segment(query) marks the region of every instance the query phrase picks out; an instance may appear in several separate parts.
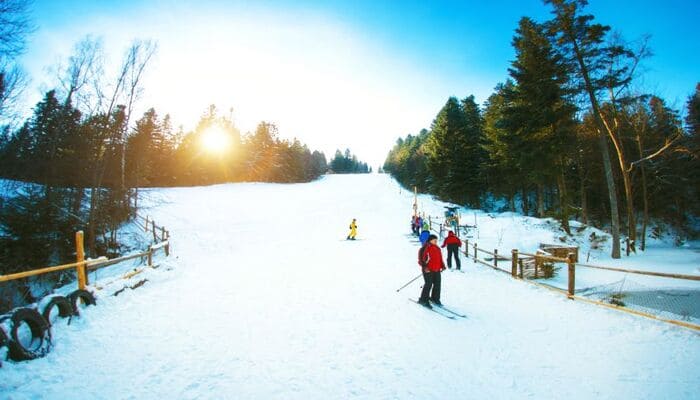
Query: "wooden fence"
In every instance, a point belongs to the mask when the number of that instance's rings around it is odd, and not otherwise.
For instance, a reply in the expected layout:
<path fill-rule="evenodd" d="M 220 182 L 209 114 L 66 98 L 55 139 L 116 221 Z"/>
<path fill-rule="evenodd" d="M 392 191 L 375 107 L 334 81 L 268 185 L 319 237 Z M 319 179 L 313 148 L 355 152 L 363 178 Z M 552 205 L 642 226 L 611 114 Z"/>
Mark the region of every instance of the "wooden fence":
<path fill-rule="evenodd" d="M 103 257 L 89 260 L 85 260 L 84 244 L 84 234 L 82 230 L 75 233 L 76 257 L 76 261 L 72 263 L 36 269 L 27 271 L 4 275 L 0 275 L 0 282 L 5 282 L 48 273 L 72 269 L 76 269 L 78 288 L 84 290 L 89 283 L 88 278 L 89 272 L 134 259 L 147 257 L 147 267 L 153 267 L 153 254 L 162 248 L 168 257 L 170 252 L 169 232 L 163 227 L 157 226 L 154 221 L 137 215 L 136 220 L 137 225 L 147 232 L 150 230 L 153 232 L 153 242 L 146 251 L 122 257 L 110 259 Z M 143 268 L 130 272 L 129 277 L 141 272 L 145 269 Z"/>
<path fill-rule="evenodd" d="M 577 300 L 653 319 L 689 328 L 700 331 L 700 325 L 687 322 L 664 318 L 618 305 L 603 302 L 575 295 L 576 268 L 587 268 L 658 277 L 696 281 L 700 281 L 700 276 L 646 271 L 578 263 L 576 255 L 572 252 L 565 258 L 538 253 L 533 254 L 522 252 L 516 249 L 511 250 L 509 256 L 499 254 L 498 248 L 491 251 L 480 248 L 476 242 L 470 244 L 468 238 L 464 242 L 464 253 L 467 258 L 471 258 L 476 264 L 480 264 L 511 275 L 512 277 L 565 295 L 572 300 Z M 524 262 L 534 260 L 535 278 L 538 274 L 537 270 L 544 262 L 559 263 L 567 264 L 568 280 L 566 290 L 524 278 Z M 503 263 L 499 265 L 499 261 L 509 262 L 511 268 L 507 269 L 503 268 Z M 479 258 L 480 254 L 488 255 L 493 258 Z"/>

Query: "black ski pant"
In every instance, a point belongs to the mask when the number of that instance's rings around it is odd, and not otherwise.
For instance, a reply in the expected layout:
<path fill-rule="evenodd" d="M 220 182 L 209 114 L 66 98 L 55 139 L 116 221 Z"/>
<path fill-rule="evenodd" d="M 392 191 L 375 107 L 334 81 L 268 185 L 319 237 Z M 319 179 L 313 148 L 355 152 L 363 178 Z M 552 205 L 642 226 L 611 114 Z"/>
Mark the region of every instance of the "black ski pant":
<path fill-rule="evenodd" d="M 428 301 L 428 299 L 435 301 L 440 301 L 441 284 L 441 272 L 423 272 L 424 282 L 425 282 L 422 291 L 419 301 Z M 430 293 L 432 288 L 432 294 Z"/>
<path fill-rule="evenodd" d="M 461 262 L 459 256 L 459 245 L 455 244 L 451 244 L 447 245 L 447 262 L 448 268 L 449 268 L 453 267 L 452 266 L 451 262 L 453 255 L 455 260 L 457 269 L 461 269 Z"/>

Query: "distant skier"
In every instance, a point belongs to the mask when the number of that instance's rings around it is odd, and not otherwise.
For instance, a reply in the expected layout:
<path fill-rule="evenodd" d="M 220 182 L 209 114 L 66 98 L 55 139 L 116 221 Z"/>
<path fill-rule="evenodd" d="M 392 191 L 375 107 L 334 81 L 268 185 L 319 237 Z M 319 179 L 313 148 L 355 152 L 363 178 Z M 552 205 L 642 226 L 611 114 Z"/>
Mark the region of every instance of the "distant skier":
<path fill-rule="evenodd" d="M 347 236 L 346 240 L 357 240 L 355 239 L 357 232 L 357 227 L 356 220 L 354 217 L 349 227 L 350 231 L 349 235 Z"/>
<path fill-rule="evenodd" d="M 440 249 L 437 245 L 437 236 L 430 235 L 425 245 L 421 247 L 418 253 L 418 262 L 423 273 L 424 281 L 424 285 L 418 303 L 428 308 L 432 308 L 429 301 L 438 306 L 442 305 L 440 300 L 441 284 L 441 271 L 445 270 L 445 265 L 442 258 L 442 254 Z"/>
<path fill-rule="evenodd" d="M 411 228 L 414 235 L 419 235 L 420 231 L 419 233 L 418 217 L 414 215 L 411 220 Z"/>
<path fill-rule="evenodd" d="M 444 248 L 447 246 L 448 255 L 447 253 L 447 265 L 451 270 L 451 262 L 453 255 L 456 263 L 456 269 L 459 270 L 461 269 L 461 262 L 459 256 L 459 250 L 462 244 L 461 240 L 456 236 L 455 236 L 454 232 L 450 230 L 441 247 Z"/>

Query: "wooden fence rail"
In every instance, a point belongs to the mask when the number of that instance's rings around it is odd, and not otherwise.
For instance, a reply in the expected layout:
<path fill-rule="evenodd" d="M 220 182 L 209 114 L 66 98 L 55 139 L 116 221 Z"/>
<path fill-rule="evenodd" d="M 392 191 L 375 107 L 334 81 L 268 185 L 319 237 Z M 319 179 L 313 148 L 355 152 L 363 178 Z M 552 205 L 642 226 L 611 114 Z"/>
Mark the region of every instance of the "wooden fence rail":
<path fill-rule="evenodd" d="M 63 270 L 76 269 L 76 274 L 78 278 L 78 288 L 84 290 L 88 283 L 88 277 L 87 272 L 90 270 L 95 270 L 124 262 L 133 259 L 147 257 L 149 267 L 153 267 L 152 258 L 153 254 L 159 249 L 163 249 L 166 255 L 169 256 L 170 250 L 169 233 L 165 228 L 157 226 L 154 221 L 138 216 L 146 221 L 145 227 L 149 228 L 149 221 L 154 235 L 154 244 L 149 246 L 148 250 L 139 253 L 111 259 L 105 257 L 89 260 L 85 260 L 84 255 L 84 234 L 82 230 L 75 233 L 76 255 L 76 262 L 4 275 L 0 275 L 0 282 L 6 282 Z M 161 232 L 160 240 L 159 242 L 156 234 L 157 230 Z M 144 227 L 144 225 L 138 225 Z"/>
<path fill-rule="evenodd" d="M 700 331 L 700 325 L 676 320 L 663 318 L 647 313 L 575 295 L 575 283 L 576 267 L 588 268 L 643 275 L 696 281 L 700 281 L 700 276 L 657 272 L 584 264 L 576 262 L 576 256 L 572 251 L 566 258 L 556 257 L 544 254 L 533 254 L 521 252 L 517 249 L 511 250 L 511 257 L 500 256 L 496 248 L 493 252 L 478 247 L 477 242 L 470 246 L 469 240 L 465 239 L 464 253 L 467 259 L 472 258 L 474 262 L 500 271 L 509 273 L 513 278 L 519 279 L 566 295 L 569 299 L 581 301 L 665 322 Z M 523 260 L 531 260 L 535 259 L 535 276 L 537 276 L 537 267 L 540 261 L 567 263 L 568 281 L 566 290 L 530 280 L 523 279 Z M 511 267 L 510 271 L 498 267 L 498 259 L 511 261 Z M 479 252 L 493 256 L 493 264 L 478 258 Z"/>

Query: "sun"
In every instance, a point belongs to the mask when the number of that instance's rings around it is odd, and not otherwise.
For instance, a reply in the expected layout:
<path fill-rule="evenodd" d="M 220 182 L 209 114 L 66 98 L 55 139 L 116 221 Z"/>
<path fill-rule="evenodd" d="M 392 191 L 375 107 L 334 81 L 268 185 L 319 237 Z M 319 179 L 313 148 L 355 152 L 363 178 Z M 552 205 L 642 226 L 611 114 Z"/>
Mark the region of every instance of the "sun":
<path fill-rule="evenodd" d="M 231 143 L 231 138 L 229 134 L 219 126 L 212 126 L 204 130 L 201 135 L 201 144 L 206 151 L 215 154 L 221 154 L 229 150 Z"/>

